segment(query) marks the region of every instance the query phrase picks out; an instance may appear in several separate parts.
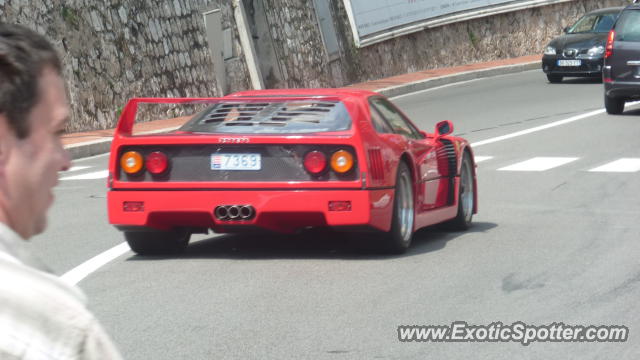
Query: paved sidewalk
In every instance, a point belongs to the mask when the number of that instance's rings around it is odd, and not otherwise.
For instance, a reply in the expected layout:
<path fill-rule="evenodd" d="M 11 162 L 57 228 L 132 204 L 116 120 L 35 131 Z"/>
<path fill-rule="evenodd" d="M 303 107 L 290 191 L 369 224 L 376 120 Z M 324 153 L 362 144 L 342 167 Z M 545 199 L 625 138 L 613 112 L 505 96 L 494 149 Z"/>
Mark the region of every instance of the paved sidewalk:
<path fill-rule="evenodd" d="M 387 97 L 391 97 L 462 81 L 540 68 L 541 58 L 540 54 L 522 57 L 444 68 L 421 71 L 352 85 L 353 87 L 380 92 Z M 114 129 L 96 131 L 73 133 L 63 135 L 63 143 L 74 159 L 100 154 L 109 151 Z M 176 119 L 162 120 L 136 124 L 134 128 L 135 132 L 157 132 L 177 128 L 187 120 L 183 119 Z"/>

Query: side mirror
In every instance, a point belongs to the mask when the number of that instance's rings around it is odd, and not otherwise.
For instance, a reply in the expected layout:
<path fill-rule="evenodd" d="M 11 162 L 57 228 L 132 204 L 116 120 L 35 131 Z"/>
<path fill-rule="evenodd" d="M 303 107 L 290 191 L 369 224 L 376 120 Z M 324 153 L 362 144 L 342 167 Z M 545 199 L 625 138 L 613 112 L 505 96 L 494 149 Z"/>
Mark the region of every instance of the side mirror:
<path fill-rule="evenodd" d="M 563 30 L 564 33 L 568 33 L 570 29 L 570 27 L 565 27 Z"/>
<path fill-rule="evenodd" d="M 445 120 L 440 122 L 439 121 L 436 125 L 435 130 L 436 135 L 439 137 L 451 134 L 452 133 L 454 129 L 453 124 L 450 120 Z"/>

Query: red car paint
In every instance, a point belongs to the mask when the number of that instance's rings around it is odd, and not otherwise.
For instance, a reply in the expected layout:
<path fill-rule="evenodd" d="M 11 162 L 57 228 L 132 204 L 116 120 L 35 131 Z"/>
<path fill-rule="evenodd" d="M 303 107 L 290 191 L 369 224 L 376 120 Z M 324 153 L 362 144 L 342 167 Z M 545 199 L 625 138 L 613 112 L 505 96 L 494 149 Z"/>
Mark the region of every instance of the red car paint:
<path fill-rule="evenodd" d="M 166 231 L 174 227 L 204 228 L 212 229 L 216 232 L 232 232 L 250 228 L 260 228 L 281 232 L 291 232 L 310 227 L 329 227 L 337 229 L 372 229 L 382 231 L 390 231 L 393 209 L 394 188 L 399 161 L 406 161 L 411 171 L 414 183 L 415 219 L 413 230 L 455 218 L 458 206 L 459 175 L 462 156 L 466 151 L 471 158 L 475 189 L 477 189 L 473 154 L 467 141 L 458 137 L 422 133 L 425 139 L 412 139 L 396 133 L 378 133 L 372 124 L 370 98 L 382 98 L 378 93 L 349 89 L 289 89 L 240 92 L 223 98 L 132 98 L 123 110 L 113 139 L 109 164 L 108 214 L 110 223 L 119 227 L 149 227 Z M 278 145 L 343 146 L 353 150 L 358 173 L 348 180 L 236 181 L 179 180 L 171 181 L 150 178 L 134 181 L 123 176 L 120 167 L 120 156 L 125 148 L 129 150 L 139 147 L 175 147 L 214 145 L 255 146 Z M 344 104 L 352 120 L 351 128 L 343 131 L 297 134 L 268 135 L 216 133 L 195 133 L 180 131 L 158 135 L 132 135 L 132 129 L 139 103 L 175 104 L 234 101 L 258 102 L 303 100 L 318 99 L 336 101 Z M 227 205 L 251 205 L 256 213 L 250 219 L 231 221 L 218 219 L 214 214 L 216 207 Z M 477 191 L 474 191 L 474 213 L 477 212 Z M 330 211 L 330 202 L 336 202 L 331 207 L 341 211 Z M 451 163 L 456 165 L 454 174 Z"/>

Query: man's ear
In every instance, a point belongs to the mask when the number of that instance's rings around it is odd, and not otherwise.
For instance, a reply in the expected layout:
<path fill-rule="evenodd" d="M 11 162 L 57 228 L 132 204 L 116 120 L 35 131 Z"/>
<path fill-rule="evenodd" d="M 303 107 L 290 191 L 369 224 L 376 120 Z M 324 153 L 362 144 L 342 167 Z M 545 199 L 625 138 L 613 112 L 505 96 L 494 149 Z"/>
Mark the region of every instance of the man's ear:
<path fill-rule="evenodd" d="M 4 113 L 0 113 L 0 176 L 2 176 L 9 157 L 11 148 L 14 146 L 15 136 L 12 130 L 9 125 L 8 119 Z"/>

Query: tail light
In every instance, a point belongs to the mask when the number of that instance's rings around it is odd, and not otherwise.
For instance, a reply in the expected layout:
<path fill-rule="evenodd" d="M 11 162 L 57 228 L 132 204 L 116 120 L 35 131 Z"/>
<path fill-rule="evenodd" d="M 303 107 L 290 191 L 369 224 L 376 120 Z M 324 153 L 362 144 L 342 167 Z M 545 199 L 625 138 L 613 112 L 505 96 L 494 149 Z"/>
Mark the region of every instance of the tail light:
<path fill-rule="evenodd" d="M 327 159 L 323 152 L 317 151 L 311 151 L 305 155 L 304 160 L 304 166 L 307 172 L 313 175 L 317 175 L 321 173 L 325 170 L 327 163 Z"/>
<path fill-rule="evenodd" d="M 337 150 L 331 157 L 331 167 L 336 173 L 343 174 L 349 171 L 353 168 L 354 162 L 353 156 L 350 152 L 343 150 Z"/>
<path fill-rule="evenodd" d="M 609 33 L 605 49 L 605 59 L 609 58 L 613 53 L 613 48 L 615 37 L 615 30 L 611 30 Z"/>
<path fill-rule="evenodd" d="M 161 152 L 157 151 L 151 153 L 147 155 L 145 164 L 146 168 L 150 173 L 154 175 L 158 175 L 164 173 L 168 168 L 168 159 L 166 155 Z"/>
<path fill-rule="evenodd" d="M 141 171 L 144 165 L 143 158 L 141 154 L 135 151 L 130 151 L 123 154 L 120 161 L 120 164 L 123 171 L 128 174 L 135 174 Z"/>

